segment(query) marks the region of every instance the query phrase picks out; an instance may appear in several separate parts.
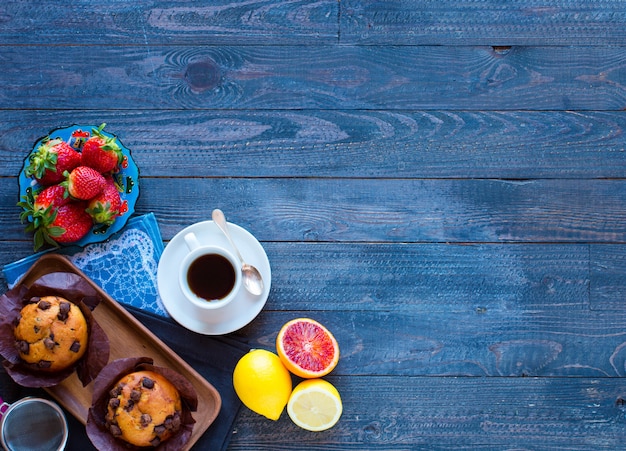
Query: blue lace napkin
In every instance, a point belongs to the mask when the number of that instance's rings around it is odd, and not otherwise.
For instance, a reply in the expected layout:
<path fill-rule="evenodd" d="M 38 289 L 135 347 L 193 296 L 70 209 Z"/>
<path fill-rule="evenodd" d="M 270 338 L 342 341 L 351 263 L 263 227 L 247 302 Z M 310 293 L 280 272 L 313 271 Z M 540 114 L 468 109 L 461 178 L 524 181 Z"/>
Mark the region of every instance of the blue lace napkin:
<path fill-rule="evenodd" d="M 162 237 L 154 214 L 150 213 L 145 215 L 131 217 L 124 228 L 104 242 L 86 245 L 84 248 L 72 246 L 40 252 L 4 266 L 3 271 L 10 289 L 20 279 L 41 255 L 48 252 L 55 252 L 66 255 L 73 263 L 117 302 L 165 317 L 169 317 L 159 296 L 157 285 L 157 269 L 159 260 L 164 249 Z"/>

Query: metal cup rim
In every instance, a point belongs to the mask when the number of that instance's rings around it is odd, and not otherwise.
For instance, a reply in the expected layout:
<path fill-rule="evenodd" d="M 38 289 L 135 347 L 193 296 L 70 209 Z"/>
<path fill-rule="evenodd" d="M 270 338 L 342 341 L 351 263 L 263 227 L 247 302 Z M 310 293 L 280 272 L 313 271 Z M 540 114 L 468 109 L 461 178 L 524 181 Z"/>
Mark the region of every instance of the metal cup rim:
<path fill-rule="evenodd" d="M 65 447 L 67 443 L 69 433 L 67 420 L 64 413 L 58 404 L 47 399 L 33 396 L 28 396 L 18 400 L 11 404 L 7 403 L 9 407 L 3 412 L 0 421 L 0 442 L 4 450 L 6 451 L 10 450 L 9 446 L 6 442 L 4 432 L 4 428 L 5 422 L 11 412 L 21 405 L 32 402 L 37 402 L 46 404 L 58 413 L 62 421 L 63 435 L 62 441 L 57 449 L 58 451 L 62 451 Z"/>

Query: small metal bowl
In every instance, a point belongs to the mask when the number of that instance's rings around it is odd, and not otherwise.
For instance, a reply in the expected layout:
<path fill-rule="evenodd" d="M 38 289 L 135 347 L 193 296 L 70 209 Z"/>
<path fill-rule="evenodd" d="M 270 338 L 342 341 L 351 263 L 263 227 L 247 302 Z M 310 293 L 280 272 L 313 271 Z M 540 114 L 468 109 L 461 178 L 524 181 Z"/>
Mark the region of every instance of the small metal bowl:
<path fill-rule="evenodd" d="M 2 419 L 0 423 L 0 441 L 5 451 L 22 451 L 39 450 L 62 451 L 65 447 L 68 437 L 68 425 L 64 413 L 57 404 L 46 399 L 34 397 L 26 397 L 12 404 L 2 403 L 3 409 L 9 406 L 2 414 Z"/>

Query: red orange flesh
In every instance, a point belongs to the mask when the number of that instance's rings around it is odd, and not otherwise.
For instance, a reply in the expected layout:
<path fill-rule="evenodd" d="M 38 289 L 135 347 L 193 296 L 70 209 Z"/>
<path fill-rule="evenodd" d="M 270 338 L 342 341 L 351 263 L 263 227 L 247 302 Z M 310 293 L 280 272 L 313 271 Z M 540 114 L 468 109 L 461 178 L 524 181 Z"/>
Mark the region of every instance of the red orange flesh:
<path fill-rule="evenodd" d="M 281 329 L 277 337 L 276 344 L 277 352 L 281 360 L 290 372 L 303 378 L 317 378 L 325 375 L 334 369 L 338 362 L 339 356 L 339 349 L 337 341 L 329 330 L 317 321 L 307 318 L 297 318 L 286 323 Z"/>

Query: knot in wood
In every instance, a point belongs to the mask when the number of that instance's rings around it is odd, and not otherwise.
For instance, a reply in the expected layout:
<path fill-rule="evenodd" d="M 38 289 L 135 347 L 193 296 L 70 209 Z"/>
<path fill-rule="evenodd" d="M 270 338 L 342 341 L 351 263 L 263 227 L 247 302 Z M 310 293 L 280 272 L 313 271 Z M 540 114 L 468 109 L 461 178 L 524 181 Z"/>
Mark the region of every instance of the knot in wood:
<path fill-rule="evenodd" d="M 200 92 L 213 89 L 219 84 L 221 75 L 218 65 L 212 59 L 208 59 L 200 61 L 193 62 L 188 65 L 184 75 L 184 79 L 193 91 Z"/>
<path fill-rule="evenodd" d="M 492 46 L 492 49 L 495 54 L 503 56 L 509 53 L 510 52 L 512 47 L 510 46 Z"/>
<path fill-rule="evenodd" d="M 370 423 L 369 425 L 365 426 L 363 430 L 364 430 L 365 434 L 370 437 L 379 438 L 381 434 L 380 424 L 376 423 Z"/>

